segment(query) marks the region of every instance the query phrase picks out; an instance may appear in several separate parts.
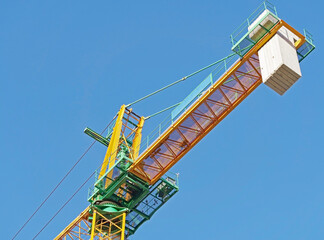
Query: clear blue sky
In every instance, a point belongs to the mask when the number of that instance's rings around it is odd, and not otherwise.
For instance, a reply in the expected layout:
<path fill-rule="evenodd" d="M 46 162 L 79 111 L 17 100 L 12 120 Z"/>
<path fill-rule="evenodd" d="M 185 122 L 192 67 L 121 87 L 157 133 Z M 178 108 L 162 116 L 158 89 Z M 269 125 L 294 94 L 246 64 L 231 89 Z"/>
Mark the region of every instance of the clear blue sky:
<path fill-rule="evenodd" d="M 258 0 L 238 1 L 193 1 L 189 0 L 165 1 L 0 1 L 0 87 L 1 132 L 0 145 L 1 171 L 0 175 L 2 216 L 1 221 L 1 239 L 10 239 L 89 145 L 92 140 L 82 132 L 86 125 L 98 131 L 102 130 L 118 110 L 121 104 L 128 103 L 223 57 L 230 53 L 229 34 L 262 2 Z M 277 1 L 272 1 L 277 7 L 280 17 L 299 30 L 305 27 L 313 33 L 317 48 L 302 64 L 302 78 L 282 97 L 262 85 L 175 166 L 174 171 L 180 172 L 180 192 L 172 199 L 148 222 L 144 224 L 132 239 L 137 240 L 165 239 L 280 240 L 322 239 L 324 234 L 324 192 L 323 129 L 324 115 L 322 43 L 324 39 L 323 24 L 323 3 L 318 0 L 310 2 L 300 1 Z M 102 145 L 97 144 L 24 230 L 17 239 L 31 239 L 76 189 L 102 161 L 105 150 Z M 206 74 L 201 74 L 199 78 L 193 79 L 134 107 L 135 112 L 146 116 L 181 100 Z M 87 206 L 87 190 L 85 187 L 37 239 L 52 239 Z"/>

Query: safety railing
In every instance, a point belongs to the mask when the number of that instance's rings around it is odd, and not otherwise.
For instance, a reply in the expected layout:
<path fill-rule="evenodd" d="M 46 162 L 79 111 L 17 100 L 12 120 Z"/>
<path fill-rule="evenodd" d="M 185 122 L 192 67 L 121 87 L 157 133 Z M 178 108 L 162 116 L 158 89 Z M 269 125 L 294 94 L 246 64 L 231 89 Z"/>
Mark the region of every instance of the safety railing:
<path fill-rule="evenodd" d="M 163 176 L 157 183 L 150 187 L 150 191 L 144 199 L 135 206 L 135 210 L 131 210 L 126 217 L 126 227 L 129 231 L 130 234 L 134 234 L 135 231 L 146 221 L 151 218 L 156 211 L 161 207 L 173 196 L 178 192 L 178 186 L 179 182 L 178 178 L 178 174 L 168 172 L 168 174 Z"/>
<path fill-rule="evenodd" d="M 304 35 L 306 40 L 304 44 L 297 50 L 297 53 L 299 61 L 300 62 L 306 58 L 315 48 L 315 46 L 313 42 L 313 37 L 311 33 L 309 33 L 305 28 L 304 30 Z"/>
<path fill-rule="evenodd" d="M 231 35 L 232 47 L 232 51 L 236 52 L 241 58 L 261 39 L 268 33 L 271 31 L 271 30 L 280 20 L 275 14 L 267 9 L 260 14 L 253 22 L 245 21 L 235 33 Z"/>
<path fill-rule="evenodd" d="M 161 178 L 163 179 L 173 186 L 177 188 L 179 188 L 179 173 L 176 173 L 169 171 Z"/>
<path fill-rule="evenodd" d="M 273 14 L 277 19 L 278 17 L 278 16 L 276 8 L 273 4 L 268 1 L 264 1 L 246 20 L 244 20 L 242 24 L 234 30 L 234 31 L 230 36 L 232 45 L 234 46 L 246 33 L 249 26 L 256 21 L 259 16 L 266 10 L 267 10 Z"/>

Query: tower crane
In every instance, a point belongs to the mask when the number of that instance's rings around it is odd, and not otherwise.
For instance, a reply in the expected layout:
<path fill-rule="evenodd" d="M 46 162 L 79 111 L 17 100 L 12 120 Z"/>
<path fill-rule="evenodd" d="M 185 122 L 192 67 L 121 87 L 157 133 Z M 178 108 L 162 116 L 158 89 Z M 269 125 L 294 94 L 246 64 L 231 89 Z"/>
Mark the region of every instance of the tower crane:
<path fill-rule="evenodd" d="M 167 120 L 157 126 L 151 135 L 142 138 L 142 131 L 145 121 L 145 117 L 137 115 L 129 105 L 122 105 L 109 127 L 106 138 L 87 127 L 84 132 L 108 148 L 102 164 L 96 173 L 96 181 L 89 191 L 88 200 L 90 205 L 76 217 L 54 240 L 79 239 L 118 239 L 123 240 L 134 233 L 145 221 L 150 220 L 154 213 L 178 192 L 178 175 L 170 175 L 169 170 L 249 95 L 262 83 L 263 83 L 282 96 L 301 76 L 300 64 L 315 48 L 311 34 L 306 31 L 302 34 L 296 30 L 278 16 L 275 6 L 266 0 L 258 9 L 239 26 L 231 36 L 232 48 L 233 53 L 213 64 L 214 70 L 178 105 L 172 111 Z"/>

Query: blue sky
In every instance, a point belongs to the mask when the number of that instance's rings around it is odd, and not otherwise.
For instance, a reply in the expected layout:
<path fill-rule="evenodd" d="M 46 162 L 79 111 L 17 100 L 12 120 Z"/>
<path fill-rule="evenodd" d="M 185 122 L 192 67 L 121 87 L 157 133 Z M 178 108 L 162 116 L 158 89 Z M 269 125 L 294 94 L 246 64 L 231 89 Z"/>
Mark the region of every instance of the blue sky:
<path fill-rule="evenodd" d="M 239 1 L 133 1 L 0 1 L 0 76 L 1 80 L 0 103 L 2 131 L 0 141 L 1 173 L 2 239 L 10 239 L 90 144 L 92 140 L 82 132 L 86 125 L 100 132 L 116 113 L 121 104 L 126 104 L 184 76 L 229 54 L 231 47 L 228 35 L 261 3 L 257 0 Z M 322 43 L 324 39 L 322 13 L 323 3 L 318 0 L 308 4 L 303 1 L 278 1 L 272 1 L 277 7 L 279 16 L 300 31 L 305 27 L 313 34 L 317 48 L 302 64 L 302 78 L 282 97 L 265 86 L 261 86 L 177 164 L 173 170 L 180 173 L 180 191 L 148 222 L 144 224 L 132 239 L 137 240 L 162 239 L 283 240 L 320 239 L 324 235 L 323 148 L 323 110 Z M 97 143 L 59 189 L 21 233 L 17 239 L 31 239 L 66 200 L 102 161 L 105 149 Z M 206 76 L 207 72 L 133 107 L 136 113 L 146 116 L 180 101 Z M 87 206 L 87 187 L 79 193 L 42 233 L 37 239 L 52 239 Z M 147 123 L 153 125 L 159 120 L 154 119 Z"/>

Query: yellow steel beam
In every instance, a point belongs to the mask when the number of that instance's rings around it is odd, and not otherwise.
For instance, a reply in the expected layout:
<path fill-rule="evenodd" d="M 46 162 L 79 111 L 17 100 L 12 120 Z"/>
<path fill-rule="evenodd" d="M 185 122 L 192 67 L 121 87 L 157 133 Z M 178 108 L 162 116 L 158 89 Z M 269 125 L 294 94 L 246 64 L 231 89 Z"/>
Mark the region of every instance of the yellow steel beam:
<path fill-rule="evenodd" d="M 118 115 L 113 131 L 106 153 L 100 172 L 99 177 L 100 178 L 105 174 L 107 170 L 107 165 L 109 169 L 114 166 L 120 139 L 121 132 L 122 126 L 122 122 L 125 110 L 125 105 L 122 105 L 118 114 Z"/>
<path fill-rule="evenodd" d="M 296 49 L 300 48 L 305 42 L 306 40 L 304 35 L 302 35 L 302 34 L 292 27 L 287 23 L 285 21 L 281 20 L 284 27 L 285 27 L 293 33 L 298 37 L 300 38 L 295 42 L 295 45 Z"/>
<path fill-rule="evenodd" d="M 93 240 L 95 236 L 96 221 L 96 216 L 97 212 L 95 211 L 94 210 L 92 222 L 91 232 L 91 236 L 90 240 Z"/>
<path fill-rule="evenodd" d="M 142 117 L 141 118 L 138 125 L 133 142 L 132 148 L 132 152 L 131 154 L 133 157 L 134 162 L 137 158 L 139 154 L 140 149 L 140 145 L 142 136 L 142 130 L 144 123 L 145 119 L 146 118 Z"/>
<path fill-rule="evenodd" d="M 126 219 L 126 215 L 125 211 L 122 215 L 122 221 L 121 236 L 121 240 L 124 240 L 125 238 L 125 229 Z"/>

